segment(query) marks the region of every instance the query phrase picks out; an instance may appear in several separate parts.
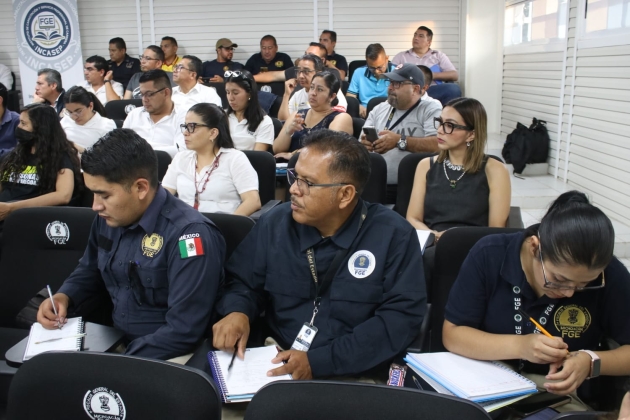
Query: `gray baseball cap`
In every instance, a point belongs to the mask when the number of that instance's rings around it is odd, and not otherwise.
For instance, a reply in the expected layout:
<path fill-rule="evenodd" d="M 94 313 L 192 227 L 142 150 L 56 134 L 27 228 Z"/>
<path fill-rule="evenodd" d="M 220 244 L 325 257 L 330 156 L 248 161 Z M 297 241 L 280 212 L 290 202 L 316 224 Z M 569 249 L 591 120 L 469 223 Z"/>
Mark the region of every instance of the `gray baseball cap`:
<path fill-rule="evenodd" d="M 424 86 L 425 82 L 424 75 L 422 71 L 415 64 L 409 63 L 401 63 L 392 71 L 382 75 L 392 81 L 401 82 L 410 81 L 414 84 Z"/>

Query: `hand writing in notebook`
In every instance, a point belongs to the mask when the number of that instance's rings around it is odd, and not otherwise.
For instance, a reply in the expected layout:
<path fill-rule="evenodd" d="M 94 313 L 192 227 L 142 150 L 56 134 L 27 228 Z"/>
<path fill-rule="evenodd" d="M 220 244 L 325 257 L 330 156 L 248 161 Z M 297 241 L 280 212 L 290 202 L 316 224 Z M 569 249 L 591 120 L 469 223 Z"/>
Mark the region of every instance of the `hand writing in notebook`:
<path fill-rule="evenodd" d="M 281 351 L 271 362 L 275 364 L 276 363 L 285 362 L 285 364 L 280 367 L 270 370 L 267 374 L 267 376 L 278 376 L 287 374 L 291 374 L 294 380 L 305 380 L 312 379 L 312 373 L 309 361 L 306 352 L 297 350 Z"/>
<path fill-rule="evenodd" d="M 549 338 L 542 334 L 529 334 L 520 336 L 522 342 L 520 346 L 521 355 L 521 359 L 527 360 L 533 363 L 544 364 L 560 362 L 566 357 L 567 353 L 568 345 L 562 341 L 560 337 Z"/>
<path fill-rule="evenodd" d="M 547 380 L 556 382 L 547 382 L 544 385 L 548 392 L 561 395 L 565 395 L 569 394 L 578 388 L 590 374 L 591 364 L 591 358 L 587 353 L 581 352 L 573 352 L 565 359 L 559 362 L 551 364 L 549 373 L 546 377 Z"/>
<path fill-rule="evenodd" d="M 55 303 L 57 311 L 57 315 L 55 315 L 52 305 L 51 299 L 47 299 L 40 305 L 37 316 L 37 320 L 45 329 L 56 329 L 64 325 L 67 321 L 67 309 L 69 305 L 69 298 L 66 294 L 58 293 L 52 296 Z"/>
<path fill-rule="evenodd" d="M 250 331 L 249 317 L 241 312 L 234 312 L 229 314 L 220 321 L 213 325 L 213 346 L 218 349 L 231 353 L 234 351 L 237 342 L 238 342 L 237 351 L 237 356 L 244 361 L 246 346 Z"/>

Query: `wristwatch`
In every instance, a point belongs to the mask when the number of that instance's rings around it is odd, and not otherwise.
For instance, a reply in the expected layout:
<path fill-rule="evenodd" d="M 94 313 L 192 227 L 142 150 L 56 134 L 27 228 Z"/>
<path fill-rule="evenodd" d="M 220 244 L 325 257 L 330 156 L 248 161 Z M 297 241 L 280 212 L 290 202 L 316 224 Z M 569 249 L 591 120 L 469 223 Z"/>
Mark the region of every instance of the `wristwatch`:
<path fill-rule="evenodd" d="M 407 143 L 406 136 L 403 131 L 403 133 L 401 135 L 400 139 L 397 143 L 397 146 L 399 150 L 404 151 L 407 149 Z"/>
<path fill-rule="evenodd" d="M 591 366 L 589 376 L 585 379 L 589 379 L 597 377 L 600 375 L 601 362 L 600 358 L 595 352 L 588 350 L 583 350 L 583 349 L 578 351 L 586 353 L 591 357 Z"/>
<path fill-rule="evenodd" d="M 104 83 L 111 83 L 111 80 L 104 80 Z"/>

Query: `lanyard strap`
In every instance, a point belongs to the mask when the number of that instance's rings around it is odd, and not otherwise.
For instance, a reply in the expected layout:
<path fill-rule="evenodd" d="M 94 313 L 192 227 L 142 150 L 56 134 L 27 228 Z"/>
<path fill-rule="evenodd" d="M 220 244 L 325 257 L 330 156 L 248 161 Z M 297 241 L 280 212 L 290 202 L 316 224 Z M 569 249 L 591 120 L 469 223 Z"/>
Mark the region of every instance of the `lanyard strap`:
<path fill-rule="evenodd" d="M 523 317 L 519 312 L 523 304 L 521 296 L 521 289 L 517 286 L 513 286 L 514 298 L 514 308 L 515 334 L 520 335 L 524 334 L 523 321 L 524 321 Z M 544 310 L 537 321 L 544 327 L 546 325 L 548 317 L 550 317 L 556 304 L 555 302 L 549 304 Z M 534 326 L 534 333 L 541 333 L 538 327 Z M 531 313 L 528 315 L 532 316 Z"/>
<path fill-rule="evenodd" d="M 317 273 L 316 262 L 313 247 L 311 247 L 306 250 L 307 261 L 308 261 L 310 271 L 315 284 L 316 294 L 315 294 L 313 315 L 310 324 L 312 326 L 320 304 L 321 302 L 321 297 L 330 285 L 336 272 L 348 253 L 350 249 L 341 249 L 337 252 L 326 273 L 322 282 L 319 281 Z M 354 242 L 367 216 L 368 211 L 365 203 L 362 204 L 361 216 L 355 237 L 352 242 Z"/>
<path fill-rule="evenodd" d="M 392 109 L 390 113 L 387 121 L 385 127 L 386 130 L 392 130 L 408 116 L 415 108 L 419 106 L 421 99 L 410 108 L 390 127 L 391 122 L 393 118 L 396 108 L 392 107 Z"/>

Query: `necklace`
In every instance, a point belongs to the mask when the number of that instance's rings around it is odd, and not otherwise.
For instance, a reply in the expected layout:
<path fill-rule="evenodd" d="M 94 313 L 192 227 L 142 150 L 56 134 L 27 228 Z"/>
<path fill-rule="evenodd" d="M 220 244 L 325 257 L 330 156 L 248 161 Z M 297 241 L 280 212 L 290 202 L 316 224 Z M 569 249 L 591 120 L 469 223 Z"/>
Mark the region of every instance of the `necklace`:
<path fill-rule="evenodd" d="M 456 187 L 456 183 L 464 176 L 466 172 L 465 171 L 455 180 L 451 180 L 448 175 L 446 169 L 447 166 L 446 161 L 446 159 L 443 166 L 445 175 L 447 179 L 450 183 L 450 187 L 453 189 L 457 188 Z"/>
<path fill-rule="evenodd" d="M 197 166 L 195 163 L 194 176 L 194 184 L 195 190 L 194 203 L 193 207 L 197 210 L 199 209 L 199 196 L 205 191 L 210 177 L 212 173 L 219 165 L 219 159 L 222 153 L 219 153 L 215 158 L 212 164 L 210 169 L 205 172 L 205 180 L 200 191 L 197 186 L 203 181 L 204 175 L 198 183 L 197 180 Z"/>
<path fill-rule="evenodd" d="M 450 160 L 447 157 L 444 162 L 445 165 L 450 169 L 454 171 L 460 171 L 464 168 L 463 167 L 462 165 L 456 165 L 452 164 Z"/>

